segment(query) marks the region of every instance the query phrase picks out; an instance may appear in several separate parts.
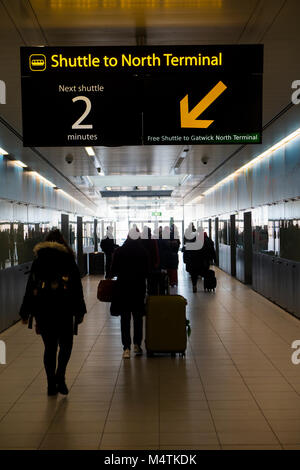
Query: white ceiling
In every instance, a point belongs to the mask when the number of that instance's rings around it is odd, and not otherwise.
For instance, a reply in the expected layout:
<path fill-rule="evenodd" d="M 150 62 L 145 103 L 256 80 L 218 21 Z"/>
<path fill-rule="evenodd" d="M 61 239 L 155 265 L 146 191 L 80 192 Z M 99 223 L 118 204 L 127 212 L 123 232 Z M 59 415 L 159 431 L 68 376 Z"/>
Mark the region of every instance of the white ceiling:
<path fill-rule="evenodd" d="M 263 43 L 265 47 L 263 116 L 264 125 L 290 103 L 292 81 L 300 78 L 300 33 L 299 28 L 300 0 L 94 0 L 0 0 L 0 78 L 7 83 L 7 105 L 0 107 L 0 115 L 18 134 L 22 135 L 20 81 L 19 47 L 26 45 L 134 45 L 144 43 L 151 45 L 226 44 Z M 30 164 L 52 181 L 58 178 L 55 168 L 60 172 L 59 179 L 65 174 L 65 189 L 86 204 L 86 199 L 76 186 L 89 197 L 90 192 L 87 186 L 78 184 L 78 176 L 98 176 L 96 168 L 100 164 L 106 175 L 119 176 L 119 187 L 126 186 L 121 180 L 123 175 L 139 175 L 170 176 L 182 150 L 183 146 L 152 146 L 107 148 L 103 147 L 95 148 L 97 161 L 88 156 L 83 148 L 37 148 L 43 158 L 20 149 L 20 142 L 12 142 L 19 139 L 13 133 L 9 139 L 0 127 L 0 146 L 9 149 L 8 145 L 19 149 L 21 159 L 30 159 Z M 193 146 L 177 172 L 181 175 L 191 175 L 173 194 L 177 197 L 184 197 L 239 148 L 233 145 L 207 146 Z M 66 164 L 65 157 L 67 153 L 72 153 L 74 159 L 72 164 Z M 205 166 L 201 160 L 204 155 L 209 159 Z"/>

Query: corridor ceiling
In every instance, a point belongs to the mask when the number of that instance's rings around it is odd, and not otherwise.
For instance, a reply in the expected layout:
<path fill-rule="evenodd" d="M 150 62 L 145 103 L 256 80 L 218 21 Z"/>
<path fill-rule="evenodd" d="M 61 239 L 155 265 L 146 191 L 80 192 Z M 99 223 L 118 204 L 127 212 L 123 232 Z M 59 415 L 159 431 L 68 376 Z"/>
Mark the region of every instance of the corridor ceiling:
<path fill-rule="evenodd" d="M 200 193 L 208 189 L 207 177 L 223 164 L 226 177 L 226 165 L 232 155 L 240 146 L 231 145 L 193 146 L 177 170 L 174 170 L 184 146 L 151 146 L 106 148 L 95 146 L 96 158 L 89 157 L 84 148 L 49 148 L 23 149 L 21 140 L 22 132 L 19 47 L 24 46 L 64 46 L 77 45 L 88 46 L 161 45 L 255 44 L 264 44 L 263 124 L 265 125 L 289 105 L 291 98 L 291 83 L 300 77 L 300 35 L 299 30 L 300 4 L 298 0 L 100 0 L 0 0 L 0 78 L 7 83 L 7 104 L 0 107 L 0 145 L 72 195 L 86 205 L 93 208 L 100 203 L 100 198 L 91 197 L 91 179 L 82 177 L 99 175 L 96 168 L 100 165 L 106 176 L 119 176 L 118 190 L 129 187 L 123 176 L 136 175 L 137 187 L 139 183 L 139 175 L 160 176 L 181 175 L 180 185 L 172 186 L 174 198 L 187 198 L 193 188 L 198 187 Z M 70 152 L 74 158 L 72 165 L 65 162 L 65 157 Z M 201 163 L 204 155 L 207 159 L 207 164 Z M 148 188 L 155 186 L 153 182 Z"/>

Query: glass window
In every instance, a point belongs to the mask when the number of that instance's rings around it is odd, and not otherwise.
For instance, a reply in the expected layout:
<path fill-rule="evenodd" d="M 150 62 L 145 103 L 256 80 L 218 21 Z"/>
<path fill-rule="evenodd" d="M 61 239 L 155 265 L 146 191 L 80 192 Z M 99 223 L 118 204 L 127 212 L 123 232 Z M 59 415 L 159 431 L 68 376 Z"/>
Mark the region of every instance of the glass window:
<path fill-rule="evenodd" d="M 89 220 L 85 220 L 84 222 L 83 220 L 83 247 L 93 247 L 94 245 L 94 221 Z"/>
<path fill-rule="evenodd" d="M 268 219 L 268 207 L 264 206 L 252 210 L 252 226 L 253 248 L 254 252 L 264 252 L 274 254 L 273 237 L 273 229 L 270 225 Z"/>
<path fill-rule="evenodd" d="M 209 234 L 209 219 L 205 219 L 203 220 L 198 220 L 197 223 L 196 228 L 200 227 L 204 230 L 203 231 L 207 233 L 208 236 Z"/>
<path fill-rule="evenodd" d="M 280 221 L 279 230 L 279 239 L 278 241 L 280 257 L 296 261 L 300 261 L 300 220 L 284 220 Z"/>
<path fill-rule="evenodd" d="M 60 216 L 60 212 L 29 206 L 24 204 L 4 203 L 0 206 L 0 269 L 8 268 L 32 261 L 34 256 L 33 249 L 36 244 L 44 240 L 48 232 L 53 228 L 58 226 Z"/>
<path fill-rule="evenodd" d="M 240 213 L 236 215 L 235 222 L 235 230 L 236 246 L 243 249 L 244 247 L 244 214 L 242 213 Z"/>
<path fill-rule="evenodd" d="M 69 223 L 69 243 L 71 247 L 75 254 L 77 251 L 77 221 L 73 220 L 70 220 Z"/>
<path fill-rule="evenodd" d="M 220 218 L 219 221 L 219 234 L 218 232 L 219 239 L 219 243 L 222 244 L 226 245 L 230 245 L 230 219 L 226 218 Z"/>

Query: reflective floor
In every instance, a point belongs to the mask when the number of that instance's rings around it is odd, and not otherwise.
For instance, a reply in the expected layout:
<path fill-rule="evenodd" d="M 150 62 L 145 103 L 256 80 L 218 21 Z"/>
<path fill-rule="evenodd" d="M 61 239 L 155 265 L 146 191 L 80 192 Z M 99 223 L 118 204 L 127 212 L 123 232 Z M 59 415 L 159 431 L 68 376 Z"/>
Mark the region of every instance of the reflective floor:
<path fill-rule="evenodd" d="M 91 276 L 83 280 L 88 313 L 76 339 L 67 375 L 70 392 L 68 396 L 47 397 L 45 373 L 43 367 L 41 338 L 21 324 L 17 324 L 2 334 L 0 339 L 5 341 L 7 350 L 7 364 L 0 367 L 0 449 L 289 449 L 300 449 L 300 365 L 293 365 L 291 343 L 300 338 L 300 322 L 250 289 L 221 271 L 217 270 L 218 286 L 216 293 L 204 293 L 201 281 L 197 293 L 193 294 L 190 280 L 186 273 L 180 269 L 178 292 L 188 299 L 187 314 L 191 321 L 192 331 L 185 358 L 158 357 L 150 358 L 145 356 L 122 360 L 119 319 L 110 317 L 108 304 L 97 302 L 96 289 L 100 277 Z"/>

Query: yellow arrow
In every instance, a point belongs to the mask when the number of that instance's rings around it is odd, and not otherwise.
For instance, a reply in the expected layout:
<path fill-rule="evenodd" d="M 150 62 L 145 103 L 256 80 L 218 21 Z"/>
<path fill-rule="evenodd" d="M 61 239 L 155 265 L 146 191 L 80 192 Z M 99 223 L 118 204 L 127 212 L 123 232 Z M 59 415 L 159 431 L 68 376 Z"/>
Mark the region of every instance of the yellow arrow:
<path fill-rule="evenodd" d="M 221 80 L 214 87 L 211 91 L 209 91 L 205 97 L 189 112 L 188 107 L 188 94 L 180 101 L 181 127 L 184 128 L 208 128 L 215 120 L 198 120 L 199 115 L 203 113 L 227 88 L 225 84 Z"/>

